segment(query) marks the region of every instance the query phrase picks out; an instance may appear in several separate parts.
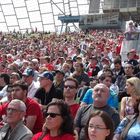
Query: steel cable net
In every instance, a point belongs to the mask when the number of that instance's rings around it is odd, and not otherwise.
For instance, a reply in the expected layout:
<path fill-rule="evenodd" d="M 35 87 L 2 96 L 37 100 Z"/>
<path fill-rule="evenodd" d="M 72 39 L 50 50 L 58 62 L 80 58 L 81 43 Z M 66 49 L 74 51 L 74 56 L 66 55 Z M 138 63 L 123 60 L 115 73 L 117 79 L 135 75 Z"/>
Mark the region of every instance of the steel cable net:
<path fill-rule="evenodd" d="M 58 20 L 58 16 L 65 15 L 77 15 L 88 14 L 89 8 L 89 0 L 0 0 L 0 31 L 7 32 L 14 31 L 12 30 L 25 32 L 28 28 L 29 31 L 37 29 L 39 31 L 44 31 L 57 32 L 61 29 L 62 24 L 60 20 Z"/>

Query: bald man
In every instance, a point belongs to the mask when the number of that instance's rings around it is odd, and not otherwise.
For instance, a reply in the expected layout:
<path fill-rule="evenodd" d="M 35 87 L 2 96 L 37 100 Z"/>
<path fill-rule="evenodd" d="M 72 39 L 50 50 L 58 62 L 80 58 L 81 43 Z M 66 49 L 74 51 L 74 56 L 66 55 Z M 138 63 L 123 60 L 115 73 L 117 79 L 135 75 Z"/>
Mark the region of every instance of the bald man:
<path fill-rule="evenodd" d="M 114 123 L 115 127 L 115 129 L 118 125 L 120 121 L 119 115 L 117 111 L 113 108 L 108 105 L 107 106 L 107 102 L 109 97 L 109 88 L 104 84 L 97 84 L 94 88 L 93 90 L 94 94 L 92 96 L 94 101 L 93 104 L 86 106 L 81 107 L 78 111 L 76 115 L 75 122 L 76 130 L 78 131 L 79 135 L 79 139 L 81 140 L 85 140 L 85 133 L 84 128 L 87 123 L 87 121 L 89 118 L 90 114 L 96 110 L 101 110 L 107 112 L 112 119 Z"/>

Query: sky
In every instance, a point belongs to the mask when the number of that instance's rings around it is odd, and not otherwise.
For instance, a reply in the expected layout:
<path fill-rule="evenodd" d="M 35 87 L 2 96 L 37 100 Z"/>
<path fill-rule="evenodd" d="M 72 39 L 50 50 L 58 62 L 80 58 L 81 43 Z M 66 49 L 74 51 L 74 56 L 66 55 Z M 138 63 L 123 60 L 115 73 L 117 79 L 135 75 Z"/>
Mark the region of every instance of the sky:
<path fill-rule="evenodd" d="M 27 28 L 30 31 L 32 29 L 38 28 L 38 31 L 48 31 L 55 32 L 60 31 L 62 27 L 62 23 L 58 20 L 58 16 L 62 16 L 71 14 L 72 15 L 83 15 L 88 14 L 89 8 L 89 1 L 91 0 L 0 0 L 0 31 L 6 32 L 13 31 L 13 30 L 25 32 Z M 69 24 L 68 26 L 70 26 L 71 30 L 75 30 L 73 24 Z M 65 30 L 65 26 L 64 24 L 63 30 Z M 77 26 L 78 28 L 78 24 L 74 24 Z"/>

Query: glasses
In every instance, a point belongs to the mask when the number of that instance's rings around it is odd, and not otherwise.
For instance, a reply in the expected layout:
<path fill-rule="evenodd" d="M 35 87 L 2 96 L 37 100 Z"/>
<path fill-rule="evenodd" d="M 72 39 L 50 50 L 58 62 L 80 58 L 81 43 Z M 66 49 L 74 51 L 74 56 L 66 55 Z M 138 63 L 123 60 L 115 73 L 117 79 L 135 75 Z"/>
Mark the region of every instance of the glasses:
<path fill-rule="evenodd" d="M 75 86 L 71 85 L 64 85 L 64 88 L 68 89 L 66 88 L 72 89 L 77 88 Z"/>
<path fill-rule="evenodd" d="M 54 118 L 57 116 L 61 116 L 61 114 L 55 113 L 45 113 L 45 117 L 51 116 L 49 117 Z"/>
<path fill-rule="evenodd" d="M 93 129 L 93 128 L 98 131 L 103 130 L 108 128 L 103 128 L 99 126 L 89 125 L 88 128 Z"/>

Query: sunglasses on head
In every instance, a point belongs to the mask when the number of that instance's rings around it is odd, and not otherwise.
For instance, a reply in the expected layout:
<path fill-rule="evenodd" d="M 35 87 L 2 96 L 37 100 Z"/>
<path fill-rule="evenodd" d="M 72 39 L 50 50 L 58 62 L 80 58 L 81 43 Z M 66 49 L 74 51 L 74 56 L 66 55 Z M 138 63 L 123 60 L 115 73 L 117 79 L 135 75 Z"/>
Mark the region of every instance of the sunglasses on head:
<path fill-rule="evenodd" d="M 45 117 L 51 116 L 49 117 L 54 118 L 57 116 L 61 116 L 61 114 L 55 113 L 45 113 Z"/>

